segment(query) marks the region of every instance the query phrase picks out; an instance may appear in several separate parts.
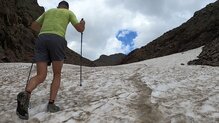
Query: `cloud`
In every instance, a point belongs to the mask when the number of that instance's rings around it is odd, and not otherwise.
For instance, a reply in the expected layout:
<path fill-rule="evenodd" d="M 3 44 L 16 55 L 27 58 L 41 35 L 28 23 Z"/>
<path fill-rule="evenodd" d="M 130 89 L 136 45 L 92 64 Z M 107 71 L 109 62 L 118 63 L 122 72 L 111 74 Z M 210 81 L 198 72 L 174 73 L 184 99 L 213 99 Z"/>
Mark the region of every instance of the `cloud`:
<path fill-rule="evenodd" d="M 117 35 L 117 38 L 125 38 L 127 34 L 128 35 L 130 32 L 130 30 L 120 30 Z"/>
<path fill-rule="evenodd" d="M 180 25 L 192 17 L 195 11 L 199 10 L 205 6 L 209 3 L 216 1 L 217 0 L 199 0 L 201 1 L 193 0 L 152 0 L 124 0 L 120 1 L 116 0 L 67 0 L 70 6 L 70 10 L 74 12 L 78 19 L 84 18 L 86 22 L 86 29 L 84 33 L 83 42 L 83 56 L 92 60 L 97 59 L 100 55 L 104 54 L 109 55 L 115 53 L 123 52 L 132 49 L 130 46 L 123 45 L 122 42 L 115 38 L 118 31 L 124 29 L 137 31 L 135 32 L 139 35 L 134 39 L 134 44 L 133 48 L 138 48 L 143 46 L 153 40 L 167 31 Z M 76 32 L 74 28 L 70 24 L 66 34 L 66 38 L 68 42 L 68 46 L 73 50 L 80 53 L 80 33 Z M 51 8 L 55 8 L 61 0 L 38 0 L 39 4 L 43 6 L 47 9 Z"/>

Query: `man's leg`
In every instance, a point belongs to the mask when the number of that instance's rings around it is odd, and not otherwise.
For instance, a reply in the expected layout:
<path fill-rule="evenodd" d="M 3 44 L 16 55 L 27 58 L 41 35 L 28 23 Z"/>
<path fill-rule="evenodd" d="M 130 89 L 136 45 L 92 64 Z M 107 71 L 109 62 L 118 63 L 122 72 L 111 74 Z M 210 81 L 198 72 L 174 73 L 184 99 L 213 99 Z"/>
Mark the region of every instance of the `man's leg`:
<path fill-rule="evenodd" d="M 30 79 L 30 80 L 26 86 L 25 90 L 24 92 L 20 92 L 17 96 L 17 107 L 16 112 L 19 117 L 19 118 L 27 120 L 29 119 L 28 109 L 29 105 L 29 101 L 31 93 L 37 86 L 45 80 L 47 73 L 47 62 L 37 62 L 37 75 Z"/>
<path fill-rule="evenodd" d="M 56 99 L 56 95 L 57 97 L 58 90 L 60 86 L 61 76 L 61 72 L 63 64 L 63 61 L 53 61 L 52 64 L 53 72 L 54 76 L 53 74 L 53 80 L 51 85 L 50 94 L 50 99 L 51 101 Z"/>
<path fill-rule="evenodd" d="M 53 79 L 50 90 L 50 98 L 49 103 L 47 108 L 47 112 L 48 111 L 53 113 L 54 112 L 60 111 L 60 108 L 54 104 L 54 102 L 56 98 L 60 85 L 61 79 L 61 72 L 63 64 L 63 61 L 53 61 L 52 64 L 53 72 L 54 76 L 53 74 Z"/>
<path fill-rule="evenodd" d="M 29 93 L 30 93 L 41 83 L 46 79 L 47 73 L 47 62 L 38 62 L 36 63 L 37 67 L 37 75 L 32 78 L 31 78 L 26 87 L 25 90 L 26 91 Z"/>

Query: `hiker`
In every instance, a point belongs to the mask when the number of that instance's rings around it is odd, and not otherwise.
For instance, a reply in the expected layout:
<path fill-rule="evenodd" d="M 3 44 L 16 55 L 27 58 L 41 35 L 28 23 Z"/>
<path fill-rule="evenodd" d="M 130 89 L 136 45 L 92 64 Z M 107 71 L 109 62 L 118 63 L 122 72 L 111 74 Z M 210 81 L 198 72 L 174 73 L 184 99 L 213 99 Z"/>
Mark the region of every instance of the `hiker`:
<path fill-rule="evenodd" d="M 38 85 L 44 81 L 47 75 L 47 65 L 50 61 L 52 63 L 53 77 L 50 90 L 50 98 L 48 102 L 47 111 L 52 113 L 55 112 L 60 111 L 60 108 L 54 104 L 60 84 L 61 78 L 61 72 L 65 55 L 65 50 L 67 46 L 67 42 L 65 39 L 65 35 L 67 26 L 70 22 L 78 32 L 83 32 L 85 28 L 85 22 L 82 18 L 79 23 L 73 12 L 69 10 L 69 4 L 65 1 L 61 1 L 56 8 L 50 9 L 43 13 L 36 21 L 32 23 L 31 28 L 39 33 L 39 35 L 35 42 L 35 51 L 34 60 L 36 63 L 37 71 L 37 75 L 33 77 L 29 81 L 26 86 L 25 91 L 21 92 L 17 95 L 17 107 L 16 112 L 19 118 L 27 120 L 29 118 L 28 111 L 30 97 L 32 92 Z"/>

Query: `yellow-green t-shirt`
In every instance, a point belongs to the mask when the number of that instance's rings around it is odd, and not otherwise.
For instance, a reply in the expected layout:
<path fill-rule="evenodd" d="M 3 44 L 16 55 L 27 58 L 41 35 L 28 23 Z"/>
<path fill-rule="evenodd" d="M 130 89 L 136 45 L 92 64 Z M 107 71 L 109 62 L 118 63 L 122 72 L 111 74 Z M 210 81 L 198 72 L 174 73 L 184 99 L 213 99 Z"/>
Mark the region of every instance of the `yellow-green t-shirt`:
<path fill-rule="evenodd" d="M 78 21 L 74 13 L 71 11 L 67 9 L 57 8 L 58 9 L 54 8 L 55 9 L 51 9 L 43 13 L 36 21 L 42 25 L 39 35 L 42 34 L 48 33 L 51 34 L 56 34 L 65 38 L 66 28 L 67 30 L 67 25 L 68 25 L 70 21 L 72 25 L 74 25 L 78 23 Z"/>

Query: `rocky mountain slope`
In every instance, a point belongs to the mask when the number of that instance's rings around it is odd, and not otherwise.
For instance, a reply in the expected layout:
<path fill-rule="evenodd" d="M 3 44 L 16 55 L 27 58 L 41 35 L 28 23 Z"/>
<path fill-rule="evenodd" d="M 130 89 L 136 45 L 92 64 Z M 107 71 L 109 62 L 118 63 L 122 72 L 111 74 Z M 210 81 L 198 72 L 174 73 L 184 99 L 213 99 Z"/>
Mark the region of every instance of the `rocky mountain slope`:
<path fill-rule="evenodd" d="M 0 0 L 0 8 L 1 6 L 0 13 L 0 62 L 30 62 L 32 58 L 34 51 L 34 41 L 37 35 L 29 28 L 32 22 L 44 12 L 44 8 L 39 6 L 37 2 L 37 0 Z M 68 48 L 66 53 L 67 57 L 66 63 L 75 64 L 79 64 L 80 60 L 80 55 L 76 53 Z M 93 62 L 87 59 L 83 58 L 83 65 L 92 66 L 94 66 Z"/>
<path fill-rule="evenodd" d="M 124 64 L 141 61 L 147 59 L 156 58 L 154 57 L 159 57 L 176 53 L 185 51 L 199 47 L 208 44 L 210 45 L 211 42 L 218 37 L 219 37 L 219 1 L 216 1 L 216 2 L 208 5 L 204 8 L 194 14 L 194 16 L 185 23 L 178 27 L 174 29 L 169 31 L 153 41 L 148 44 L 147 45 L 135 50 L 128 55 L 122 62 L 122 64 Z M 219 53 L 218 50 L 215 50 L 217 53 L 212 56 L 207 56 L 212 58 L 207 59 L 209 62 L 206 64 L 211 65 L 218 65 L 219 60 L 217 59 L 216 61 L 212 62 L 213 58 L 212 57 L 219 57 Z M 203 62 L 203 55 L 200 55 L 201 58 L 199 63 L 205 63 L 208 61 Z M 215 40 L 211 46 L 216 46 L 215 43 L 218 45 L 218 40 Z M 205 46 L 207 47 L 203 49 L 206 53 L 209 47 L 210 46 Z M 216 64 L 214 63 L 217 62 Z"/>
<path fill-rule="evenodd" d="M 94 62 L 96 66 L 106 66 L 119 65 L 117 64 L 121 63 L 121 61 L 127 56 L 125 54 L 119 53 L 118 54 L 108 55 L 110 56 L 105 55 L 101 55 L 99 59 L 95 60 Z"/>
<path fill-rule="evenodd" d="M 1 25 L 0 32 L 0 62 L 11 62 L 30 61 L 31 57 L 32 57 L 33 51 L 34 41 L 36 34 L 33 33 L 31 29 L 28 28 L 33 20 L 34 20 L 43 13 L 44 9 L 38 5 L 36 0 L 35 1 L 31 0 L 9 0 L 11 1 L 0 0 L 0 8 L 1 6 L 0 13 L 0 27 Z"/>
<path fill-rule="evenodd" d="M 219 38 L 216 39 L 212 42 L 204 46 L 206 47 L 203 47 L 203 51 L 201 53 L 198 57 L 199 59 L 194 60 L 189 62 L 188 64 L 192 65 L 193 64 L 204 65 L 219 66 Z"/>

